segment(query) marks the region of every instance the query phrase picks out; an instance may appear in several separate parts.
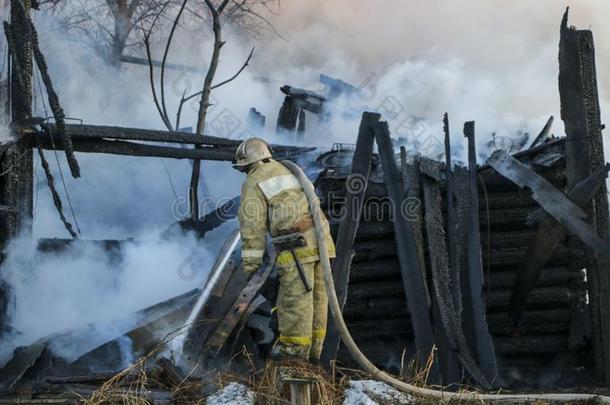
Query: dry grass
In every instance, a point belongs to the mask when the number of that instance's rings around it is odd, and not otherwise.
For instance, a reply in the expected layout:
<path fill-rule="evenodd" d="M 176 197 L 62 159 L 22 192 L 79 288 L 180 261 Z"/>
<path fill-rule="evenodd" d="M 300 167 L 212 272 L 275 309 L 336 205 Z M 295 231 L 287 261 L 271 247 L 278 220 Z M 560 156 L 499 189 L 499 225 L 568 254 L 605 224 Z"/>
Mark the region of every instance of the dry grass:
<path fill-rule="evenodd" d="M 256 395 L 256 405 L 277 405 L 290 403 L 289 386 L 283 382 L 286 377 L 311 380 L 312 386 L 312 399 L 314 404 L 327 405 L 341 404 L 350 380 L 371 379 L 370 375 L 359 370 L 332 365 L 330 372 L 306 362 L 268 362 L 264 368 L 257 370 L 251 355 L 245 348 L 228 361 L 227 368 L 236 360 L 249 365 L 249 372 L 239 374 L 210 370 L 205 375 L 194 378 L 189 375 L 182 381 L 170 387 L 165 385 L 156 366 L 156 360 L 168 340 L 166 339 L 156 349 L 110 379 L 101 386 L 88 398 L 79 397 L 85 405 L 119 404 L 124 405 L 151 405 L 159 401 L 183 404 L 205 404 L 207 396 L 225 387 L 234 381 L 246 386 Z M 406 364 L 403 356 L 399 378 L 410 383 L 423 387 L 432 367 L 435 352 L 433 351 L 423 367 L 413 362 Z M 450 401 L 449 404 L 484 404 L 479 399 L 468 401 Z M 427 398 L 417 398 L 417 404 L 434 404 L 438 401 Z M 547 405 L 546 401 L 538 401 L 533 405 Z M 464 386 L 463 391 L 469 390 Z"/>
<path fill-rule="evenodd" d="M 324 405 L 328 405 L 341 403 L 343 392 L 342 384 L 334 382 L 333 376 L 320 367 L 314 366 L 306 362 L 289 361 L 276 363 L 274 362 L 269 362 L 266 367 L 258 372 L 253 374 L 250 380 L 250 386 L 257 398 L 257 404 L 273 405 L 278 404 L 290 403 L 288 386 L 283 382 L 285 378 L 292 378 L 303 379 L 311 381 L 312 387 L 312 399 L 313 403 Z"/>
<path fill-rule="evenodd" d="M 154 401 L 150 394 L 150 390 L 149 386 L 151 381 L 146 370 L 151 355 L 140 358 L 128 368 L 122 371 L 107 381 L 97 390 L 93 394 L 90 398 L 83 398 L 84 404 L 89 405 L 114 404 L 137 405 L 147 405 L 153 403 Z"/>
<path fill-rule="evenodd" d="M 206 400 L 205 393 L 210 394 L 225 387 L 232 382 L 237 382 L 247 386 L 257 397 L 256 403 L 267 405 L 290 404 L 289 387 L 284 382 L 285 378 L 297 378 L 310 380 L 312 384 L 312 399 L 315 404 L 327 405 L 342 404 L 344 397 L 344 392 L 352 379 L 371 379 L 370 375 L 359 370 L 332 365 L 330 372 L 306 362 L 269 362 L 263 369 L 257 370 L 250 354 L 244 349 L 229 360 L 228 365 L 238 360 L 250 365 L 250 372 L 246 374 L 237 374 L 213 370 L 204 375 L 193 379 L 189 376 L 173 387 L 166 386 L 159 377 L 159 371 L 156 367 L 156 359 L 167 342 L 173 338 L 175 334 L 166 339 L 154 350 L 104 383 L 88 398 L 81 398 L 85 405 L 121 404 L 126 405 L 148 405 L 160 400 L 171 399 L 174 403 L 187 404 L 204 404 Z M 433 352 L 424 367 L 419 367 L 416 363 L 402 364 L 401 377 L 419 385 L 426 380 L 433 362 Z"/>

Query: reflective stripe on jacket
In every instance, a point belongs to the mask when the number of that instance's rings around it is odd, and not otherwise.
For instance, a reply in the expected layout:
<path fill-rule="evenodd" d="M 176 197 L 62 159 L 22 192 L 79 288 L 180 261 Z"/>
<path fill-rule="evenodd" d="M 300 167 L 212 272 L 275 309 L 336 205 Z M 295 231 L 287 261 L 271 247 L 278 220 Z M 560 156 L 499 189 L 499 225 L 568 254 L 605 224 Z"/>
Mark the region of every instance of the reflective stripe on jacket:
<path fill-rule="evenodd" d="M 238 216 L 240 223 L 242 242 L 242 257 L 245 271 L 251 273 L 260 267 L 266 243 L 266 236 L 268 232 L 274 237 L 296 232 L 301 232 L 305 238 L 306 246 L 295 250 L 298 258 L 304 263 L 313 262 L 319 260 L 315 233 L 307 199 L 298 181 L 290 171 L 280 163 L 271 159 L 267 163 L 259 162 L 251 169 L 242 187 L 242 193 L 240 207 Z M 276 263 L 280 266 L 292 265 L 294 261 L 290 252 L 279 252 Z M 328 222 L 324 217 L 324 225 L 326 232 L 330 258 L 335 256 L 335 247 L 331 237 Z"/>

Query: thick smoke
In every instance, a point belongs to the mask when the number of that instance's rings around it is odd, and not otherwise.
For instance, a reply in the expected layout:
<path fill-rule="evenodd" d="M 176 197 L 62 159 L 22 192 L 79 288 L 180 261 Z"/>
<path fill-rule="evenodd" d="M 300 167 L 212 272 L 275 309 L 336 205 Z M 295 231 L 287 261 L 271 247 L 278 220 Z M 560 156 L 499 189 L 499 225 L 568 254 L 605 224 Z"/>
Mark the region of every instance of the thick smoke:
<path fill-rule="evenodd" d="M 416 136 L 439 136 L 441 115 L 449 111 L 456 145 L 462 144 L 461 125 L 466 120 L 477 120 L 477 134 L 481 149 L 494 132 L 501 137 L 513 137 L 525 130 L 535 137 L 550 114 L 556 117 L 553 133 L 563 135 L 563 125 L 559 118 L 558 69 L 557 57 L 560 21 L 566 6 L 571 6 L 570 23 L 582 28 L 592 28 L 596 41 L 598 70 L 603 113 L 610 105 L 606 95 L 610 93 L 610 73 L 602 67 L 610 63 L 610 30 L 604 20 L 610 9 L 610 5 L 600 1 L 565 1 L 543 0 L 535 3 L 523 1 L 506 2 L 477 0 L 466 2 L 439 1 L 432 3 L 392 0 L 382 2 L 341 0 L 333 1 L 314 0 L 305 2 L 283 2 L 281 15 L 277 22 L 277 28 L 288 36 L 288 42 L 276 41 L 264 49 L 265 57 L 257 59 L 257 66 L 266 71 L 282 71 L 278 76 L 290 78 L 300 73 L 313 82 L 320 71 L 343 78 L 357 85 L 373 82 L 376 88 L 376 97 L 365 104 L 373 108 L 383 106 L 384 100 L 404 111 L 395 119 L 387 118 L 395 130 L 411 115 L 426 119 L 417 123 L 411 130 Z M 353 139 L 357 126 L 341 131 L 344 140 Z"/>
<path fill-rule="evenodd" d="M 228 78 L 242 65 L 252 45 L 256 45 L 255 58 L 239 78 L 215 92 L 206 132 L 237 139 L 251 135 L 246 126 L 247 110 L 253 106 L 267 116 L 266 130 L 256 133 L 276 142 L 288 142 L 273 135 L 277 112 L 283 98 L 278 88 L 284 83 L 321 91 L 318 77 L 321 72 L 350 82 L 364 90 L 358 100 L 343 101 L 357 111 L 365 108 L 382 111 L 395 135 L 417 140 L 424 153 L 435 154 L 444 111 L 450 114 L 456 152 L 463 143 L 460 127 L 465 120 L 476 120 L 480 150 L 490 140 L 492 132 L 511 140 L 526 131 L 535 136 L 551 113 L 556 117 L 554 133 L 562 136 L 557 85 L 559 24 L 566 5 L 572 6 L 571 23 L 584 28 L 592 26 L 597 44 L 597 61 L 603 113 L 609 109 L 610 71 L 601 68 L 610 64 L 610 30 L 604 20 L 610 10 L 610 5 L 597 0 L 563 1 L 548 0 L 526 1 L 475 0 L 463 3 L 446 0 L 429 3 L 399 0 L 374 0 L 282 1 L 279 15 L 269 17 L 283 38 L 270 34 L 256 41 L 227 29 L 217 80 Z M 63 255 L 37 255 L 33 239 L 22 236 L 9 247 L 7 263 L 1 270 L 15 297 L 11 324 L 19 333 L 0 346 L 11 349 L 51 333 L 114 319 L 202 284 L 213 258 L 212 253 L 233 222 L 199 244 L 190 236 L 167 242 L 157 238 L 159 232 L 187 213 L 183 206 L 192 168 L 188 161 L 78 154 L 83 178 L 71 179 L 62 153 L 57 154 L 68 192 L 64 191 L 54 152 L 46 151 L 57 181 L 68 218 L 74 222 L 67 201 L 68 194 L 84 239 L 133 238 L 146 241 L 128 246 L 121 264 L 112 263 L 99 248 L 70 249 Z M 164 129 L 152 101 L 146 66 L 125 65 L 118 71 L 104 63 L 91 49 L 57 29 L 53 17 L 36 12 L 42 49 L 46 53 L 54 82 L 67 115 L 87 123 Z M 202 211 L 212 210 L 216 201 L 238 195 L 242 178 L 228 163 L 206 162 L 202 163 L 203 195 L 209 199 Z M 43 172 L 36 158 L 34 237 L 67 237 L 54 209 Z M 200 32 L 180 31 L 170 54 L 171 62 L 206 67 L 211 42 Z M 337 108 L 337 119 L 327 128 L 312 126 L 307 143 L 327 148 L 334 142 L 355 142 L 359 114 L 346 116 Z M 203 75 L 168 71 L 166 97 L 172 118 L 182 93 L 200 91 Z M 193 254 L 198 257 L 196 278 L 185 281 L 175 270 Z M 181 127 L 194 126 L 198 105 L 196 99 L 185 106 Z M 42 117 L 51 114 L 35 79 L 35 114 Z M 154 58 L 161 59 L 163 42 L 154 42 Z M 131 50 L 142 57 L 142 50 Z"/>

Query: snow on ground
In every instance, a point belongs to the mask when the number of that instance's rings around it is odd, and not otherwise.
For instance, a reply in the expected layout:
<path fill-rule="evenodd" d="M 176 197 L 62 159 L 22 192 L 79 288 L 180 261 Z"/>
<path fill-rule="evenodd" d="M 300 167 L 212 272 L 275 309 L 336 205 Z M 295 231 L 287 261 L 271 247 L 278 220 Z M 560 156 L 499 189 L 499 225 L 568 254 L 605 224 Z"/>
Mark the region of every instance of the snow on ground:
<path fill-rule="evenodd" d="M 207 405 L 221 405 L 225 404 L 238 405 L 254 405 L 255 399 L 255 395 L 245 386 L 238 383 L 232 382 L 223 389 L 215 393 L 209 397 L 206 402 Z"/>
<path fill-rule="evenodd" d="M 370 380 L 360 380 L 358 381 L 350 381 L 350 386 L 345 392 L 345 397 L 343 405 L 375 405 L 379 404 L 401 405 L 414 404 L 415 400 L 413 397 L 403 393 L 382 382 Z"/>

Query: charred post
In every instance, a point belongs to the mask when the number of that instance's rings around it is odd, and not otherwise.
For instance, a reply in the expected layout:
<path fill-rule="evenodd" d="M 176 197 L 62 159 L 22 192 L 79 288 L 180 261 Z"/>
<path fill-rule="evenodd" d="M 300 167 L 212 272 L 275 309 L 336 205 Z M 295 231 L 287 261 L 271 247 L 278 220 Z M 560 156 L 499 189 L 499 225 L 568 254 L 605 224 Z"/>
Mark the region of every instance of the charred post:
<path fill-rule="evenodd" d="M 559 50 L 559 86 L 561 102 L 561 116 L 564 123 L 567 137 L 566 154 L 568 189 L 572 189 L 578 182 L 590 176 L 592 172 L 605 164 L 599 101 L 595 61 L 595 50 L 592 32 L 588 30 L 578 30 L 568 26 L 568 11 L 567 9 L 562 22 Z M 585 257 L 592 324 L 592 340 L 597 376 L 606 382 L 610 382 L 610 288 L 609 259 L 603 257 L 591 249 L 585 249 Z M 586 209 L 590 223 L 601 237 L 608 240 L 610 235 L 607 187 L 603 183 L 596 195 Z M 573 239 L 568 243 L 573 250 L 579 243 Z"/>
<path fill-rule="evenodd" d="M 0 169 L 3 174 L 0 178 L 0 205 L 10 208 L 0 212 L 0 249 L 4 250 L 8 242 L 21 230 L 26 230 L 31 224 L 33 212 L 33 155 L 31 145 L 27 139 L 17 137 L 17 141 L 2 150 L 0 158 Z M 32 74 L 33 70 L 31 41 L 28 35 L 29 30 L 28 21 L 24 16 L 22 10 L 29 14 L 31 6 L 30 0 L 12 0 L 10 4 L 11 8 L 11 23 L 3 23 L 11 57 L 11 75 L 10 79 L 11 95 L 11 122 L 25 121 L 32 116 Z M 6 287 L 0 282 L 0 333 L 3 332 L 8 303 Z"/>
<path fill-rule="evenodd" d="M 396 246 L 408 308 L 411 314 L 417 352 L 417 361 L 419 365 L 427 364 L 428 358 L 432 353 L 435 343 L 429 305 L 425 291 L 426 287 L 423 276 L 423 270 L 419 266 L 417 258 L 417 248 L 412 228 L 400 209 L 402 198 L 402 187 L 401 176 L 396 164 L 392 142 L 387 122 L 379 121 L 375 127 L 375 136 L 381 158 L 388 194 L 393 203 L 393 210 L 394 219 L 393 224 L 396 241 Z M 439 381 L 438 367 L 435 361 L 431 367 L 429 375 L 429 382 Z"/>
<path fill-rule="evenodd" d="M 345 190 L 347 198 L 344 208 L 343 215 L 336 238 L 336 258 L 333 263 L 333 275 L 337 296 L 342 309 L 346 301 L 352 260 L 355 254 L 354 244 L 357 230 L 359 226 L 365 199 L 373 155 L 374 132 L 371 124 L 378 121 L 379 115 L 366 112 L 363 114 L 352 162 L 351 173 L 345 184 Z M 322 359 L 323 364 L 328 364 L 336 357 L 339 341 L 339 335 L 337 329 L 332 320 L 332 316 L 329 316 L 329 322 Z"/>
<path fill-rule="evenodd" d="M 469 301 L 464 302 L 464 312 L 471 312 L 474 343 L 474 353 L 476 353 L 478 362 L 487 380 L 494 381 L 497 375 L 497 367 L 493 344 L 485 317 L 485 306 L 482 295 L 483 279 L 479 213 L 478 175 L 476 158 L 475 135 L 475 125 L 474 121 L 464 123 L 464 134 L 468 142 L 469 188 L 469 205 L 470 211 L 467 235 L 467 266 L 466 277 L 468 281 L 463 285 L 469 290 Z"/>

